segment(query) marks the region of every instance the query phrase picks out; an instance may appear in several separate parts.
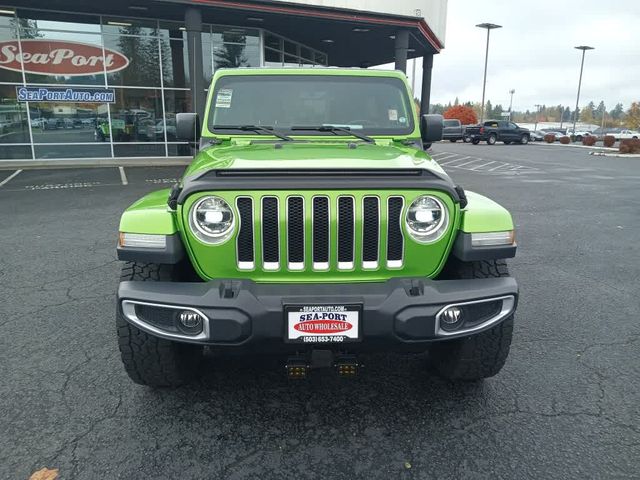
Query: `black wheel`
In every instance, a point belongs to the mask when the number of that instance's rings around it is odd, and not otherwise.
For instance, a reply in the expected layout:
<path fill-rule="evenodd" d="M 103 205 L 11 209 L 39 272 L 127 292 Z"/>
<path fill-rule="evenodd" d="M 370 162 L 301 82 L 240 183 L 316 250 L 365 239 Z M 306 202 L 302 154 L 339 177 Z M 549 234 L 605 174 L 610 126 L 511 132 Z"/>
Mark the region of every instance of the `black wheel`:
<path fill-rule="evenodd" d="M 449 140 L 451 141 L 450 142 L 454 143 L 457 142 L 457 139 L 453 138 Z"/>
<path fill-rule="evenodd" d="M 473 139 L 472 142 L 472 144 L 476 145 L 480 143 L 480 140 L 478 139 Z"/>
<path fill-rule="evenodd" d="M 494 376 L 499 373 L 505 363 L 509 353 L 512 337 L 514 321 L 514 316 L 510 315 L 499 324 L 489 330 L 467 337 L 437 342 L 429 349 L 429 367 L 438 375 L 446 379 L 455 380 L 473 381 Z M 455 259 L 451 259 L 440 277 L 450 279 L 464 279 L 505 277 L 509 276 L 506 262 L 502 260 L 462 262 Z"/>
<path fill-rule="evenodd" d="M 523 134 L 520 140 L 520 143 L 523 144 L 527 144 L 529 141 L 529 136 L 525 134 L 524 136 Z"/>
<path fill-rule="evenodd" d="M 119 307 L 116 316 L 116 322 L 118 341 L 122 361 L 128 375 L 135 383 L 155 387 L 176 387 L 188 382 L 197 376 L 203 351 L 201 346 L 187 344 L 166 340 L 150 335 L 131 324 L 123 317 Z M 186 275 L 185 269 L 178 266 L 146 263 L 127 262 L 122 270 L 121 281 L 133 280 L 138 281 L 179 281 L 185 279 Z"/>
<path fill-rule="evenodd" d="M 494 134 L 492 134 L 488 136 L 487 140 L 487 144 L 492 145 L 494 145 L 495 144 L 497 140 L 497 136 Z"/>
<path fill-rule="evenodd" d="M 510 145 L 511 143 L 511 141 L 504 141 L 503 143 L 506 145 Z"/>

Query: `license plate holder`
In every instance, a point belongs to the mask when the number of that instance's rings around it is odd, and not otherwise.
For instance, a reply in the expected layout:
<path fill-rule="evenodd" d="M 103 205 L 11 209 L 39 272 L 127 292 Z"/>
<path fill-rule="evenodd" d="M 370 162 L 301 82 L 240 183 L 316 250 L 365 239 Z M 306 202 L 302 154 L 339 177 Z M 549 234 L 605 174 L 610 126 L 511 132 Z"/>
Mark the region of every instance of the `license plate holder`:
<path fill-rule="evenodd" d="M 357 342 L 361 342 L 362 305 L 356 304 L 307 304 L 303 305 L 284 305 L 285 332 L 284 341 L 288 343 L 321 344 L 331 344 Z"/>

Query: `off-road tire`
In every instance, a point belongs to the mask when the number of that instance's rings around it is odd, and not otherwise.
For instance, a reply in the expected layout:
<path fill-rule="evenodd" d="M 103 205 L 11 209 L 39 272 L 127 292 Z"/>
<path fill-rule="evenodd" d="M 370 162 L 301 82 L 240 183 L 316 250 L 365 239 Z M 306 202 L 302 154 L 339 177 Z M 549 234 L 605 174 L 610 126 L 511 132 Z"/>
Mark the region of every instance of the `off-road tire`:
<path fill-rule="evenodd" d="M 487 139 L 487 144 L 490 145 L 495 145 L 495 144 L 497 141 L 497 136 L 494 134 L 490 134 Z"/>
<path fill-rule="evenodd" d="M 475 381 L 491 377 L 499 373 L 506 361 L 510 348 L 515 317 L 511 315 L 494 327 L 481 333 L 461 338 L 436 342 L 429 350 L 429 366 L 432 371 L 441 377 L 452 380 Z M 463 279 L 509 277 L 506 261 L 502 260 L 463 262 L 452 259 L 445 268 L 442 278 L 454 278 Z"/>
<path fill-rule="evenodd" d="M 118 341 L 122 361 L 128 375 L 135 383 L 155 387 L 176 387 L 188 382 L 197 376 L 203 350 L 201 346 L 186 344 L 162 339 L 148 334 L 126 321 L 118 306 L 116 317 L 116 322 Z M 177 281 L 183 278 L 185 272 L 177 266 L 147 263 L 127 262 L 122 269 L 121 281 L 133 280 L 138 281 Z"/>

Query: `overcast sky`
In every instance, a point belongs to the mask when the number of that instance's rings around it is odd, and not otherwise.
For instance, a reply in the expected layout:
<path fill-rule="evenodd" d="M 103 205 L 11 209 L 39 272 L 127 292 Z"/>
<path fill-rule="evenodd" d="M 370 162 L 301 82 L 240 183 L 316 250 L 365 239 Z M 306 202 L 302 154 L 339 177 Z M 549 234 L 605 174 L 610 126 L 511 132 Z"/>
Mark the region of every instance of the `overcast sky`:
<path fill-rule="evenodd" d="M 434 57 L 431 103 L 446 103 L 458 97 L 462 101 L 481 101 L 486 32 L 474 25 L 485 22 L 496 23 L 504 27 L 491 32 L 486 99 L 507 109 L 509 102 L 509 89 L 515 89 L 513 110 L 533 110 L 535 104 L 575 106 L 581 52 L 572 47 L 579 45 L 589 45 L 596 48 L 586 54 L 580 102 L 581 107 L 592 100 L 597 104 L 603 99 L 609 111 L 618 102 L 622 102 L 627 109 L 631 101 L 640 100 L 640 0 L 523 1 L 519 0 L 449 0 L 446 38 L 444 51 Z M 416 90 L 420 92 L 421 60 L 416 65 Z M 407 72 L 411 78 L 412 65 L 410 60 Z"/>

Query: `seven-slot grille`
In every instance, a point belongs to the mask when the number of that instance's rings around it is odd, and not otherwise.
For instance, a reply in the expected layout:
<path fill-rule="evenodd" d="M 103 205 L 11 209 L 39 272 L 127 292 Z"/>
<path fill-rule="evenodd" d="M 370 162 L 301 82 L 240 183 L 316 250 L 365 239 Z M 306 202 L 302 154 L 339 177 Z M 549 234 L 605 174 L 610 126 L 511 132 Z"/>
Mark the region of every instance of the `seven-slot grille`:
<path fill-rule="evenodd" d="M 239 220 L 239 229 L 236 242 L 238 268 L 242 270 L 262 269 L 266 271 L 275 271 L 284 268 L 291 271 L 326 271 L 332 269 L 347 271 L 356 269 L 373 270 L 380 267 L 399 268 L 403 266 L 404 241 L 401 222 L 404 200 L 401 196 L 380 197 L 375 195 L 365 195 L 359 198 L 348 195 L 341 195 L 336 198 L 322 195 L 307 197 L 293 195 L 283 198 L 267 195 L 258 199 L 242 196 L 235 199 Z"/>

